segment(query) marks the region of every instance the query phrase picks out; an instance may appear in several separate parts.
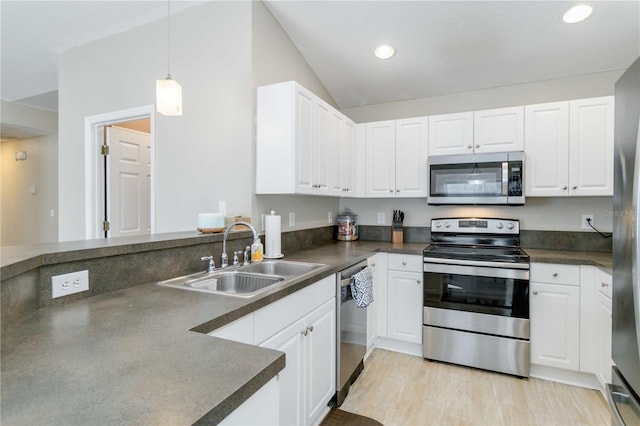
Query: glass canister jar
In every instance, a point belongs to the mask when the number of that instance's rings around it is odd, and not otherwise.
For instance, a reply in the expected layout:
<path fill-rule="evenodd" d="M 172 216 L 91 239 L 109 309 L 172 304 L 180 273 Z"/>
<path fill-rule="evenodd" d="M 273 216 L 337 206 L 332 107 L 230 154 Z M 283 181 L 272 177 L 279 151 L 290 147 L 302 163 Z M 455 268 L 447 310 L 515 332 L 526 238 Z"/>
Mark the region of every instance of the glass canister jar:
<path fill-rule="evenodd" d="M 357 215 L 353 213 L 348 208 L 337 216 L 337 240 L 342 241 L 354 241 L 358 239 L 358 222 Z"/>

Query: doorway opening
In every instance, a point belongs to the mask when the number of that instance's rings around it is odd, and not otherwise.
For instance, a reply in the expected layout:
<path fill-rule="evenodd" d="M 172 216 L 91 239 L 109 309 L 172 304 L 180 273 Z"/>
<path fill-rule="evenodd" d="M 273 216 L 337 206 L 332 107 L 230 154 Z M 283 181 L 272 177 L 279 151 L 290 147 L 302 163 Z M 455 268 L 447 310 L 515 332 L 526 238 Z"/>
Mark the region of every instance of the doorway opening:
<path fill-rule="evenodd" d="M 85 188 L 85 234 L 87 239 L 143 235 L 155 233 L 155 209 L 154 170 L 155 166 L 154 121 L 154 109 L 152 105 L 143 107 L 93 116 L 85 118 L 85 165 L 86 169 Z"/>

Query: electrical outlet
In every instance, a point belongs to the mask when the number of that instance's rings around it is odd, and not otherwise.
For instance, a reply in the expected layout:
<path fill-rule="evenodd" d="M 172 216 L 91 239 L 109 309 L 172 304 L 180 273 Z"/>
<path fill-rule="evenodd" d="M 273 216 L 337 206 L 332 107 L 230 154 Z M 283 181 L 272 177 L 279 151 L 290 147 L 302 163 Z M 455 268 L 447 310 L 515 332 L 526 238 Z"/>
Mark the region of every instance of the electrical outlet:
<path fill-rule="evenodd" d="M 89 290 L 89 283 L 88 270 L 85 270 L 51 277 L 52 289 L 52 298 L 56 298 Z"/>
<path fill-rule="evenodd" d="M 333 215 L 331 211 L 329 211 L 328 214 L 328 224 L 332 224 L 333 222 Z"/>
<path fill-rule="evenodd" d="M 593 229 L 589 224 L 587 220 L 587 219 L 591 219 L 590 220 L 591 225 L 595 226 L 594 218 L 594 214 L 583 214 L 582 217 L 581 225 L 582 229 L 587 230 L 593 230 Z"/>
<path fill-rule="evenodd" d="M 383 212 L 378 212 L 377 215 L 377 223 L 381 225 L 384 225 L 385 223 L 385 213 Z"/>
<path fill-rule="evenodd" d="M 289 227 L 291 227 L 295 226 L 295 212 L 289 212 Z"/>

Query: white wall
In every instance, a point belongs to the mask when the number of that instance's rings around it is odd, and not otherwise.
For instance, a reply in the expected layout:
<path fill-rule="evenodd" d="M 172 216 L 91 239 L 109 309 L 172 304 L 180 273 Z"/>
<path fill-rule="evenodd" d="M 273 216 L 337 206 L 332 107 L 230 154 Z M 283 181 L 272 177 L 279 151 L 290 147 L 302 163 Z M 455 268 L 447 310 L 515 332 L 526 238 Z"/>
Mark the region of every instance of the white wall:
<path fill-rule="evenodd" d="M 252 26 L 253 35 L 252 41 L 253 84 L 254 88 L 264 85 L 285 81 L 294 80 L 313 92 L 335 107 L 336 103 L 298 51 L 282 28 L 262 2 L 254 2 L 252 13 L 253 17 Z M 260 216 L 274 210 L 282 216 L 282 231 L 288 231 L 298 229 L 305 229 L 328 225 L 328 212 L 332 212 L 334 219 L 338 209 L 339 199 L 331 197 L 321 197 L 290 195 L 260 195 L 254 197 L 253 219 L 255 224 L 260 222 Z M 289 212 L 294 212 L 296 220 L 293 227 L 289 226 Z M 255 89 L 252 107 L 255 112 Z M 254 119 L 253 139 L 255 142 L 255 121 Z M 255 183 L 251 188 L 251 193 L 255 193 Z"/>
<path fill-rule="evenodd" d="M 251 2 L 215 2 L 194 7 L 173 16 L 171 20 L 171 74 L 183 86 L 183 117 L 156 116 L 155 138 L 156 144 L 155 158 L 156 206 L 156 231 L 163 232 L 195 229 L 197 213 L 217 210 L 218 201 L 225 200 L 230 213 L 251 214 L 252 154 L 251 10 Z M 85 179 L 84 160 L 84 117 L 151 104 L 155 102 L 155 81 L 166 77 L 166 19 L 64 52 L 59 58 L 60 122 L 59 166 L 60 216 L 60 240 L 84 239 L 84 195 L 82 186 Z"/>
<path fill-rule="evenodd" d="M 13 245 L 33 244 L 58 241 L 57 214 L 57 158 L 58 139 L 56 134 L 25 139 L 4 141 L 0 144 L 1 152 L 0 156 L 1 166 L 0 188 L 1 198 L 1 222 L 0 245 L 4 246 Z M 27 157 L 26 161 L 15 161 L 15 153 L 19 151 L 27 151 Z M 35 194 L 30 193 L 32 184 L 35 188 Z M 54 213 L 54 217 L 49 216 L 52 209 Z"/>
<path fill-rule="evenodd" d="M 416 99 L 407 101 L 386 103 L 345 109 L 340 110 L 357 123 L 458 112 L 549 102 L 592 97 L 614 95 L 614 84 L 625 70 L 618 70 L 600 73 L 507 86 L 454 94 Z"/>
<path fill-rule="evenodd" d="M 528 197 L 525 206 L 429 206 L 426 199 L 343 199 L 340 204 L 341 209 L 349 208 L 355 213 L 359 215 L 359 223 L 365 225 L 377 225 L 377 212 L 384 212 L 386 217 L 385 225 L 391 226 L 393 210 L 399 209 L 405 212 L 405 226 L 430 226 L 431 218 L 448 217 L 490 217 L 520 219 L 522 229 L 535 230 L 581 231 L 581 214 L 594 214 L 595 226 L 603 232 L 612 232 L 612 197 L 582 197 L 538 198 Z"/>
<path fill-rule="evenodd" d="M 520 219 L 523 230 L 548 230 L 581 231 L 581 214 L 594 214 L 596 226 L 609 233 L 612 229 L 612 218 L 608 213 L 612 208 L 612 197 L 536 198 L 528 197 L 524 207 L 470 207 L 428 206 L 426 199 L 383 199 L 341 200 L 340 210 L 349 207 L 360 216 L 360 223 L 367 225 L 377 225 L 377 212 L 385 212 L 388 225 L 394 209 L 402 209 L 406 214 L 404 223 L 408 226 L 429 226 L 430 219 L 436 217 L 469 216 L 501 217 Z M 476 110 L 602 96 L 613 95 L 615 82 L 624 71 L 620 70 L 553 80 L 501 87 L 457 94 L 352 108 L 341 110 L 355 121 L 361 123 L 382 120 Z"/>

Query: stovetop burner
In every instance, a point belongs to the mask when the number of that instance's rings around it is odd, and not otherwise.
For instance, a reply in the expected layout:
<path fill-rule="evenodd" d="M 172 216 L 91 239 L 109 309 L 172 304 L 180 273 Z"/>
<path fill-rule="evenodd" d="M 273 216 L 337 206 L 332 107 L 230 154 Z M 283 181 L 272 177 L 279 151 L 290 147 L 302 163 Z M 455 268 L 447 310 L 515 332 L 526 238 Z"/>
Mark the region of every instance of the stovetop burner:
<path fill-rule="evenodd" d="M 520 248 L 519 227 L 519 220 L 509 219 L 470 218 L 442 218 L 431 220 L 431 244 L 423 250 L 424 258 L 434 258 L 473 261 L 512 263 L 529 263 L 529 256 Z"/>
<path fill-rule="evenodd" d="M 490 246 L 445 244 L 432 243 L 424 249 L 423 253 L 425 257 L 470 260 L 516 263 L 529 263 L 529 257 L 525 251 L 518 247 Z"/>

